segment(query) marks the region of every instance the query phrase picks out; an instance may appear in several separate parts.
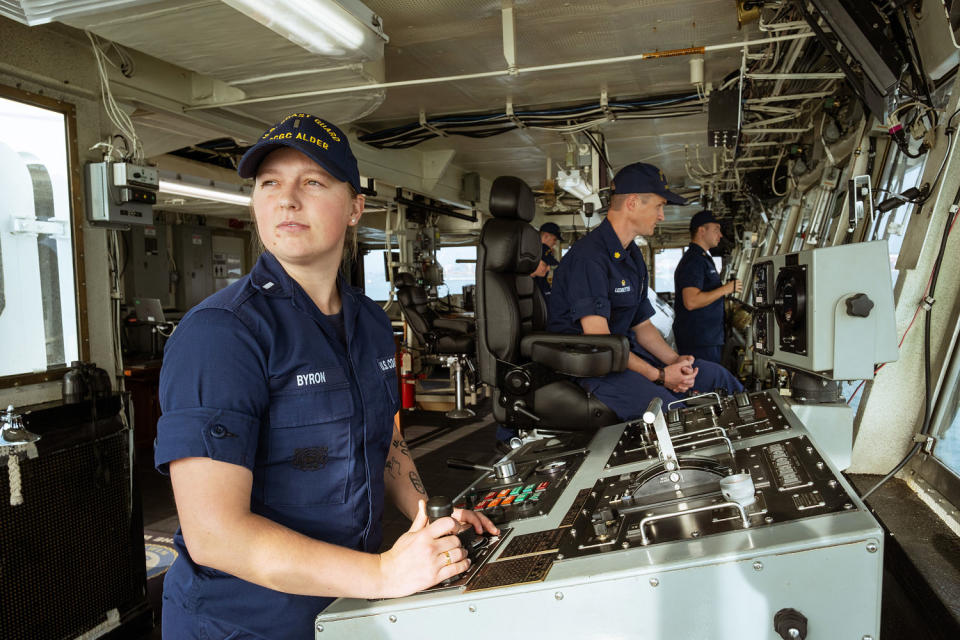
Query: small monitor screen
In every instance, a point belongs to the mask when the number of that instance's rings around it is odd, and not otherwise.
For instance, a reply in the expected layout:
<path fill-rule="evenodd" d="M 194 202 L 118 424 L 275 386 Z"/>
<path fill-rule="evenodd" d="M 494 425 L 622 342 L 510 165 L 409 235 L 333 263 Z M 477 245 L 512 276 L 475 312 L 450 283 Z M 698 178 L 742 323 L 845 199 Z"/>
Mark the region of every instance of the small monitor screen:
<path fill-rule="evenodd" d="M 138 298 L 134 300 L 134 309 L 138 323 L 164 323 L 165 319 L 160 300 L 155 298 Z"/>

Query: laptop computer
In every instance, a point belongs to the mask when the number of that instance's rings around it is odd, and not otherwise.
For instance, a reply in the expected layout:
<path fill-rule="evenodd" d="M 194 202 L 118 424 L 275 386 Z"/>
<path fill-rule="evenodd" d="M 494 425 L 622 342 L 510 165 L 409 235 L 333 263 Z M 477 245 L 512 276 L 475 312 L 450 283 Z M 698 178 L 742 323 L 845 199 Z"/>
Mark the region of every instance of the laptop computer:
<path fill-rule="evenodd" d="M 165 319 L 160 300 L 155 298 L 136 298 L 133 300 L 135 313 L 138 323 L 145 324 L 149 323 L 154 324 L 164 323 Z"/>

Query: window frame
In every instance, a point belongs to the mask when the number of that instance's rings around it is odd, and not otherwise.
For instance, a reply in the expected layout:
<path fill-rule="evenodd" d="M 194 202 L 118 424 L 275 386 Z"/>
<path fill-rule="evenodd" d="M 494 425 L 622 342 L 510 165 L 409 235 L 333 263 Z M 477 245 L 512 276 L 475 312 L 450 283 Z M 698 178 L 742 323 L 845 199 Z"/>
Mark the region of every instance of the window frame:
<path fill-rule="evenodd" d="M 930 432 L 936 439 L 931 453 L 922 450 L 907 467 L 916 473 L 935 490 L 941 494 L 955 509 L 960 508 L 960 471 L 952 469 L 937 456 L 937 446 L 944 433 L 951 425 L 960 406 L 960 390 L 957 386 L 960 382 L 960 342 L 954 341 L 952 352 L 944 362 L 946 367 L 938 398 L 935 404 Z M 960 322 L 960 318 L 956 318 L 954 322 Z"/>
<path fill-rule="evenodd" d="M 78 131 L 76 123 L 76 106 L 72 103 L 0 84 L 0 97 L 59 113 L 64 117 L 67 166 L 71 224 L 72 264 L 74 271 L 75 302 L 76 306 L 78 348 L 80 360 L 88 361 L 90 356 L 83 235 L 83 181 L 78 149 Z M 0 376 L 0 389 L 30 385 L 60 380 L 69 368 L 69 364 L 37 372 Z"/>

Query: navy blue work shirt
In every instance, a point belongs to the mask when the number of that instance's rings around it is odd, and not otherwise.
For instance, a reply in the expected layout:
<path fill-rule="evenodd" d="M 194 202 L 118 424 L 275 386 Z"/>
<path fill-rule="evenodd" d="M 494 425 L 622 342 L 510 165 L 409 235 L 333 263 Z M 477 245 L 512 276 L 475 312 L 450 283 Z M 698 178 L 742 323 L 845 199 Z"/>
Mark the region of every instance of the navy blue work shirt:
<path fill-rule="evenodd" d="M 551 287 L 550 283 L 546 277 L 534 276 L 533 279 L 535 284 L 541 292 L 545 302 L 548 302 L 551 294 Z M 542 242 L 541 256 L 541 260 L 551 267 L 556 267 L 559 263 L 553 253 L 551 248 L 546 244 Z"/>
<path fill-rule="evenodd" d="M 647 352 L 637 343 L 631 328 L 652 317 L 655 312 L 647 297 L 648 273 L 640 249 L 632 241 L 625 249 L 610 222 L 606 218 L 599 226 L 577 242 L 567 251 L 562 262 L 555 272 L 552 293 L 549 300 L 549 317 L 547 331 L 571 334 L 582 334 L 580 319 L 586 316 L 597 315 L 607 318 L 610 334 L 628 336 L 632 351 L 645 356 Z"/>
<path fill-rule="evenodd" d="M 674 310 L 675 308 L 674 329 L 675 337 L 681 352 L 687 347 L 723 345 L 724 341 L 724 309 L 722 297 L 705 307 L 693 310 L 686 309 L 683 302 L 682 289 L 688 287 L 694 287 L 706 293 L 724 285 L 709 253 L 695 243 L 691 243 L 678 264 L 674 274 L 675 288 Z"/>
<path fill-rule="evenodd" d="M 385 462 L 391 440 L 394 413 L 399 409 L 393 334 L 384 310 L 357 290 L 339 281 L 346 346 L 334 326 L 270 253 L 263 253 L 250 274 L 189 310 L 166 345 L 160 380 L 161 414 L 154 458 L 158 470 L 167 474 L 169 462 L 188 457 L 204 457 L 245 467 L 253 472 L 250 511 L 313 538 L 360 551 L 375 552 L 381 544 Z M 178 529 L 174 541 L 180 555 L 164 578 L 164 625 L 180 616 L 209 618 L 270 639 L 312 637 L 314 617 L 334 599 L 276 592 L 193 562 Z"/>

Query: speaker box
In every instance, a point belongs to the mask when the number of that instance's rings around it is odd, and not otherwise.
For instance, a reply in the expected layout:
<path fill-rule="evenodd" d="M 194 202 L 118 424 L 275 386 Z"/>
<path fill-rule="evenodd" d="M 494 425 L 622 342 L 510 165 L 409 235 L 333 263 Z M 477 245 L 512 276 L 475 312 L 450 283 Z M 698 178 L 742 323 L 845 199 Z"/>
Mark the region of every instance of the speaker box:
<path fill-rule="evenodd" d="M 119 417 L 120 398 L 116 396 L 91 403 L 53 406 L 23 413 L 25 428 L 42 436 L 36 444 L 38 457 L 19 460 L 23 503 L 12 507 L 7 468 L 0 472 L 0 625 L 4 639 L 72 639 L 84 634 L 95 638 L 114 630 L 149 622 L 141 512 L 133 490 L 131 434 Z M 7 467 L 7 454 L 0 447 L 0 464 Z"/>

